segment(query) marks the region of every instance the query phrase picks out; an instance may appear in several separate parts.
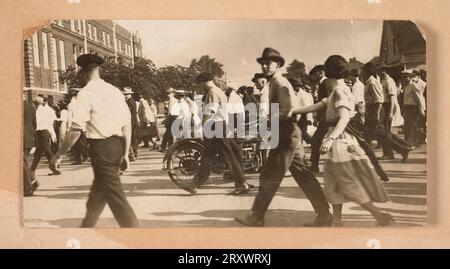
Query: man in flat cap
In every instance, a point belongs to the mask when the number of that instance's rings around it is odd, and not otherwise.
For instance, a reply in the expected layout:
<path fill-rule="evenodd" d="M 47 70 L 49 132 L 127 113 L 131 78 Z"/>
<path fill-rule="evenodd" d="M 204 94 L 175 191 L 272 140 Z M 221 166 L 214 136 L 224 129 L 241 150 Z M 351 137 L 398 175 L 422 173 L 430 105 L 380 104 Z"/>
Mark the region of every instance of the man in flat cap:
<path fill-rule="evenodd" d="M 193 180 L 195 184 L 186 189 L 192 193 L 196 192 L 195 188 L 199 186 L 208 179 L 212 169 L 212 162 L 217 151 L 219 151 L 225 156 L 225 160 L 228 164 L 231 176 L 235 179 L 235 189 L 229 194 L 238 195 L 248 193 L 250 189 L 245 176 L 242 166 L 242 153 L 240 148 L 232 138 L 226 137 L 226 124 L 228 115 L 226 110 L 227 104 L 227 98 L 225 94 L 214 82 L 214 77 L 209 73 L 200 73 L 196 79 L 198 85 L 204 93 L 203 99 L 204 101 L 203 120 L 204 132 L 207 125 L 212 132 L 216 131 L 214 135 L 204 133 L 204 140 L 205 146 L 202 153 L 201 164 L 199 170 Z M 217 133 L 221 130 L 220 134 Z"/>
<path fill-rule="evenodd" d="M 236 220 L 242 224 L 249 226 L 264 226 L 264 216 L 288 169 L 297 183 L 310 201 L 314 209 L 318 215 L 311 225 L 316 226 L 330 226 L 332 222 L 332 216 L 329 211 L 329 206 L 319 183 L 310 170 L 305 167 L 303 160 L 303 148 L 301 144 L 301 132 L 297 124 L 297 117 L 293 117 L 289 115 L 289 111 L 299 106 L 298 100 L 292 87 L 288 80 L 282 76 L 280 69 L 284 64 L 284 59 L 279 52 L 271 48 L 264 49 L 262 57 L 256 59 L 261 66 L 263 73 L 269 78 L 269 97 L 270 103 L 279 103 L 279 145 L 275 148 L 271 148 L 269 154 L 268 159 L 262 170 L 260 177 L 260 184 L 257 196 L 254 201 L 251 213 L 243 218 L 236 218 Z M 272 132 L 277 131 L 272 128 Z"/>
<path fill-rule="evenodd" d="M 106 204 L 108 204 L 116 220 L 121 227 L 138 227 L 138 221 L 134 212 L 128 202 L 122 187 L 118 172 L 122 162 L 128 167 L 129 162 L 128 153 L 130 149 L 131 137 L 131 115 L 122 93 L 119 89 L 101 79 L 100 74 L 100 65 L 104 62 L 101 57 L 91 54 L 85 54 L 78 57 L 77 63 L 81 68 L 80 72 L 87 83 L 77 96 L 77 104 L 73 110 L 72 124 L 60 148 L 51 161 L 49 166 L 54 167 L 59 166 L 63 155 L 78 139 L 82 131 L 86 129 L 86 134 L 90 147 L 90 154 L 94 175 L 94 180 L 88 197 L 86 214 L 80 227 L 94 227 Z"/>

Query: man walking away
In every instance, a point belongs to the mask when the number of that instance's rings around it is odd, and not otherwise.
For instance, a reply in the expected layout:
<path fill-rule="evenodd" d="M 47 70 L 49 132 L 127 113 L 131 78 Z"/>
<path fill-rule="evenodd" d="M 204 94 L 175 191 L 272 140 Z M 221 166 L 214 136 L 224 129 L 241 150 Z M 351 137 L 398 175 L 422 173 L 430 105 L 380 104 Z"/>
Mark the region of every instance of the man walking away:
<path fill-rule="evenodd" d="M 105 61 L 100 57 L 93 54 L 85 54 L 78 57 L 76 62 L 80 66 L 83 77 L 87 82 L 86 86 L 80 91 L 77 98 L 78 104 L 73 112 L 73 118 L 71 127 L 59 150 L 51 161 L 50 166 L 55 167 L 59 166 L 62 156 L 75 142 L 83 130 L 86 130 L 86 135 L 90 144 L 90 154 L 94 175 L 94 180 L 88 197 L 86 214 L 80 227 L 94 227 L 106 204 L 108 204 L 116 220 L 121 227 L 138 227 L 138 221 L 133 210 L 126 199 L 118 173 L 122 162 L 124 171 L 129 164 L 128 156 L 131 140 L 131 115 L 122 93 L 119 89 L 101 79 L 100 74 L 100 65 Z"/>

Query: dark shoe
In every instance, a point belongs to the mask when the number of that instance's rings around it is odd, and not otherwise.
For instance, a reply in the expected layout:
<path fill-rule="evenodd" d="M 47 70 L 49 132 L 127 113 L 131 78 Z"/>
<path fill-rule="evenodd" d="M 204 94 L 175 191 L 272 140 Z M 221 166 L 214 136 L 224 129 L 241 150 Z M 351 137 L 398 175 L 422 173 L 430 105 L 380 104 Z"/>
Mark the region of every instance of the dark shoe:
<path fill-rule="evenodd" d="M 313 172 L 318 173 L 320 171 L 318 166 L 314 165 L 311 165 L 307 168 Z"/>
<path fill-rule="evenodd" d="M 409 154 L 409 152 L 404 153 L 400 154 L 402 155 L 402 163 L 404 163 L 408 160 Z"/>
<path fill-rule="evenodd" d="M 193 195 L 195 195 L 197 192 L 195 187 L 191 185 L 187 185 L 183 187 L 182 188 Z"/>
<path fill-rule="evenodd" d="M 34 195 L 33 191 L 25 193 L 24 192 L 24 197 L 29 197 L 34 196 Z"/>
<path fill-rule="evenodd" d="M 395 159 L 394 155 L 385 155 L 379 158 L 377 159 L 382 160 L 394 160 Z"/>
<path fill-rule="evenodd" d="M 228 195 L 238 195 L 247 194 L 250 190 L 250 186 L 248 184 L 244 184 L 246 185 L 240 186 L 235 188 L 232 192 L 228 193 Z"/>
<path fill-rule="evenodd" d="M 328 227 L 332 226 L 333 221 L 333 217 L 329 212 L 328 214 L 320 216 L 320 215 L 316 217 L 312 223 L 308 223 L 303 226 L 310 227 Z"/>
<path fill-rule="evenodd" d="M 250 214 L 242 218 L 236 217 L 235 220 L 241 224 L 246 225 L 244 226 L 259 227 L 263 227 L 264 225 L 264 220 L 261 218 L 256 217 L 254 214 Z"/>
<path fill-rule="evenodd" d="M 56 175 L 60 175 L 62 173 L 58 170 L 53 170 L 55 171 L 51 171 L 53 172 L 48 174 L 50 176 Z"/>
<path fill-rule="evenodd" d="M 378 226 L 385 227 L 383 226 L 388 226 L 394 224 L 395 222 L 392 216 L 393 215 L 391 215 L 387 213 L 381 213 L 381 218 L 377 220 L 378 222 Z"/>

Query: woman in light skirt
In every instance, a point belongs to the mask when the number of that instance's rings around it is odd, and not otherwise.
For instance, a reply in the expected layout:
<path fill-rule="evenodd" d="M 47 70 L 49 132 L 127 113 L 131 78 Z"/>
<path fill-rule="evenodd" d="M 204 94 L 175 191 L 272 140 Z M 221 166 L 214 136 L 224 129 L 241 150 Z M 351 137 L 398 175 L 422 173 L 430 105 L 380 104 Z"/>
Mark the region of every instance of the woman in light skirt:
<path fill-rule="evenodd" d="M 348 64 L 344 57 L 333 55 L 328 58 L 325 63 L 325 73 L 332 86 L 332 91 L 328 98 L 314 105 L 291 110 L 291 114 L 302 114 L 326 109 L 326 120 L 331 125 L 321 147 L 321 153 L 325 155 L 324 168 L 324 177 L 325 183 L 324 192 L 328 200 L 333 205 L 333 226 L 342 226 L 342 204 L 349 201 L 356 202 L 373 215 L 380 226 L 386 226 L 392 223 L 394 218 L 389 214 L 381 212 L 372 202 L 387 202 L 389 198 L 379 177 L 367 154 L 360 145 L 358 139 L 350 132 L 346 130 L 351 118 L 354 114 L 355 105 L 351 90 L 343 80 L 349 76 Z"/>

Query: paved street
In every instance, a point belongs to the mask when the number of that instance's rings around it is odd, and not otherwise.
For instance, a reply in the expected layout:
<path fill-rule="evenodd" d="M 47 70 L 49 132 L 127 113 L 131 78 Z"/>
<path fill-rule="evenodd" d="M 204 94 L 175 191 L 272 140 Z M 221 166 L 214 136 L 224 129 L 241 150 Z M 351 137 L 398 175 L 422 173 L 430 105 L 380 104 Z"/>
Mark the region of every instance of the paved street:
<path fill-rule="evenodd" d="M 143 227 L 240 227 L 233 219 L 237 216 L 245 215 L 252 204 L 256 191 L 240 197 L 225 195 L 234 188 L 232 183 L 225 183 L 218 174 L 210 178 L 205 186 L 199 190 L 197 195 L 192 196 L 172 183 L 166 173 L 161 171 L 163 154 L 140 147 L 140 155 L 137 161 L 132 163 L 131 167 L 122 178 L 125 192 Z M 59 176 L 47 176 L 48 170 L 43 159 L 36 173 L 41 184 L 34 197 L 24 197 L 24 224 L 29 227 L 79 227 L 85 212 L 85 204 L 93 176 L 89 163 L 72 167 L 65 158 L 61 170 L 63 174 Z M 384 184 L 392 200 L 384 204 L 378 204 L 381 209 L 393 215 L 396 220 L 396 226 L 417 226 L 426 224 L 426 146 L 413 151 L 408 162 L 404 164 L 400 162 L 400 155 L 397 160 L 381 163 L 392 180 Z M 285 178 L 274 199 L 266 216 L 266 226 L 288 227 L 298 227 L 314 218 L 312 207 L 291 176 Z M 375 221 L 368 213 L 355 203 L 346 203 L 344 207 L 344 226 L 353 227 L 375 227 Z M 118 227 L 108 207 L 106 207 L 96 227 Z M 249 183 L 258 185 L 258 174 L 249 174 Z M 323 182 L 322 173 L 318 173 L 318 179 Z M 376 151 L 379 157 L 382 152 Z"/>

